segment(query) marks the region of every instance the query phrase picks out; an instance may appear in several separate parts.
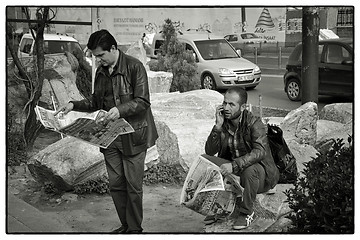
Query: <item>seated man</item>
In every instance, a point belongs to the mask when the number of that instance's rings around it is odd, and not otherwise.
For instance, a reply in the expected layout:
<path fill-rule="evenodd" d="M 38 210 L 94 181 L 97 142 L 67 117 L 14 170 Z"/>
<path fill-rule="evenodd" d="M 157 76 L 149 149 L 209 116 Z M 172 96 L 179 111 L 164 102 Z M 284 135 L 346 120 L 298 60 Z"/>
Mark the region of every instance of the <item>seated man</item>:
<path fill-rule="evenodd" d="M 220 165 L 221 173 L 225 175 L 232 173 L 240 177 L 240 183 L 244 190 L 240 206 L 240 215 L 234 223 L 233 228 L 239 230 L 247 227 L 255 220 L 253 206 L 256 198 L 256 194 L 265 192 L 272 188 L 277 184 L 279 177 L 279 172 L 274 162 L 269 145 L 267 137 L 267 128 L 260 118 L 255 116 L 250 112 L 245 109 L 247 101 L 247 92 L 242 87 L 235 87 L 227 90 L 225 94 L 223 104 L 216 108 L 216 122 L 206 142 L 205 151 L 209 159 L 219 165 Z M 217 157 L 212 157 L 217 153 Z M 208 216 L 205 220 L 209 220 Z"/>

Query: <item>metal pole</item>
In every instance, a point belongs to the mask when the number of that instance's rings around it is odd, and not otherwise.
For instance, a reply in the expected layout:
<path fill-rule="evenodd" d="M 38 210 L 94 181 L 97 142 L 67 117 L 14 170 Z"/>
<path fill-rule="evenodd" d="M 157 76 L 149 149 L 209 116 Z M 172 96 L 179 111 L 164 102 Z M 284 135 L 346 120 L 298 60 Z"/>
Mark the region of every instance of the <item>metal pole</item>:
<path fill-rule="evenodd" d="M 302 46 L 303 50 L 302 61 L 302 86 L 301 90 L 302 94 L 301 98 L 303 104 L 310 101 L 318 103 L 318 78 L 319 74 L 318 65 L 318 59 L 319 29 L 319 7 L 303 7 L 302 26 Z"/>
<path fill-rule="evenodd" d="M 246 18 L 245 7 L 241 7 L 241 15 L 242 21 L 241 19 L 242 23 L 242 32 L 245 32 L 245 28 Z"/>
<path fill-rule="evenodd" d="M 280 46 L 279 48 L 278 63 L 278 68 L 280 69 L 281 68 L 282 60 L 282 51 Z"/>
<path fill-rule="evenodd" d="M 257 56 L 258 54 L 257 53 L 257 49 L 258 48 L 254 47 L 255 60 L 255 64 L 257 64 L 258 60 Z"/>
<path fill-rule="evenodd" d="M 260 114 L 259 112 L 260 117 L 261 121 L 263 116 L 262 105 L 262 95 L 259 95 L 259 108 Z"/>

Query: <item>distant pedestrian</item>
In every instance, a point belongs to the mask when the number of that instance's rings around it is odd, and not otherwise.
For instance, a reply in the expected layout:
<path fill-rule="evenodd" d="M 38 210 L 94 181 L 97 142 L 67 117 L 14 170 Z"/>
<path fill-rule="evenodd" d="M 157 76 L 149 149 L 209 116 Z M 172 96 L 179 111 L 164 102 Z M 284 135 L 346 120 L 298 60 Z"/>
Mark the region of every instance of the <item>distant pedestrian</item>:
<path fill-rule="evenodd" d="M 105 124 L 110 121 L 120 118 L 125 118 L 132 126 L 136 131 L 133 133 L 119 136 L 107 149 L 99 149 L 104 154 L 109 180 L 110 192 L 118 214 L 122 226 L 112 232 L 117 233 L 141 233 L 143 230 L 142 226 L 143 214 L 143 186 L 144 164 L 147 148 L 153 146 L 158 136 L 150 106 L 150 99 L 147 75 L 146 71 L 143 65 L 139 60 L 125 54 L 117 47 L 117 43 L 114 37 L 106 30 L 101 30 L 91 34 L 87 46 L 100 64 L 96 71 L 95 77 L 94 90 L 91 100 L 73 101 L 60 108 L 55 114 L 61 111 L 67 113 L 72 110 L 87 111 L 95 111 L 101 109 L 108 111 L 102 123 Z"/>

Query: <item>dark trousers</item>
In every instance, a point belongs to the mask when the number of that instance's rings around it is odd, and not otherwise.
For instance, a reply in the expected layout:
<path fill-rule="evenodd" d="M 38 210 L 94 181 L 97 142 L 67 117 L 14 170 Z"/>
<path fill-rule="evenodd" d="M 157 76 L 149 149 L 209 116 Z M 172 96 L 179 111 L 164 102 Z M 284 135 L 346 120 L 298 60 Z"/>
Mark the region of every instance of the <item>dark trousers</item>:
<path fill-rule="evenodd" d="M 111 149 L 102 150 L 105 158 L 106 166 L 109 178 L 109 183 L 110 193 L 114 202 L 118 216 L 123 226 L 127 226 L 129 231 L 143 230 L 141 226 L 143 218 L 143 187 L 144 165 L 146 151 L 140 153 L 132 156 L 125 156 L 118 148 L 109 148 Z"/>
<path fill-rule="evenodd" d="M 241 173 L 237 174 L 240 178 L 240 184 L 244 189 L 242 197 L 242 201 L 240 205 L 240 212 L 246 214 L 252 214 L 253 210 L 253 206 L 256 198 L 256 194 L 266 192 L 271 188 L 265 182 L 265 177 L 266 175 L 265 170 L 258 162 L 244 169 Z M 219 166 L 224 163 L 232 163 L 229 160 L 217 157 L 204 154 L 202 156 Z"/>

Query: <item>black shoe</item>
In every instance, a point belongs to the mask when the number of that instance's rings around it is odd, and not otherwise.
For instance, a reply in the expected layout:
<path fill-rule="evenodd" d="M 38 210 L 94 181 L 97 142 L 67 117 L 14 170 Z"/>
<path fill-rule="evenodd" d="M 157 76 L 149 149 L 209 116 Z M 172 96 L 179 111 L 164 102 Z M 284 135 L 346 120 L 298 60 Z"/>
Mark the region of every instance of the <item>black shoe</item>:
<path fill-rule="evenodd" d="M 131 231 L 127 231 L 126 233 L 133 234 L 138 234 L 142 233 L 142 230 L 129 230 Z"/>
<path fill-rule="evenodd" d="M 122 225 L 121 227 L 112 231 L 111 233 L 126 233 L 128 228 L 127 226 Z"/>

